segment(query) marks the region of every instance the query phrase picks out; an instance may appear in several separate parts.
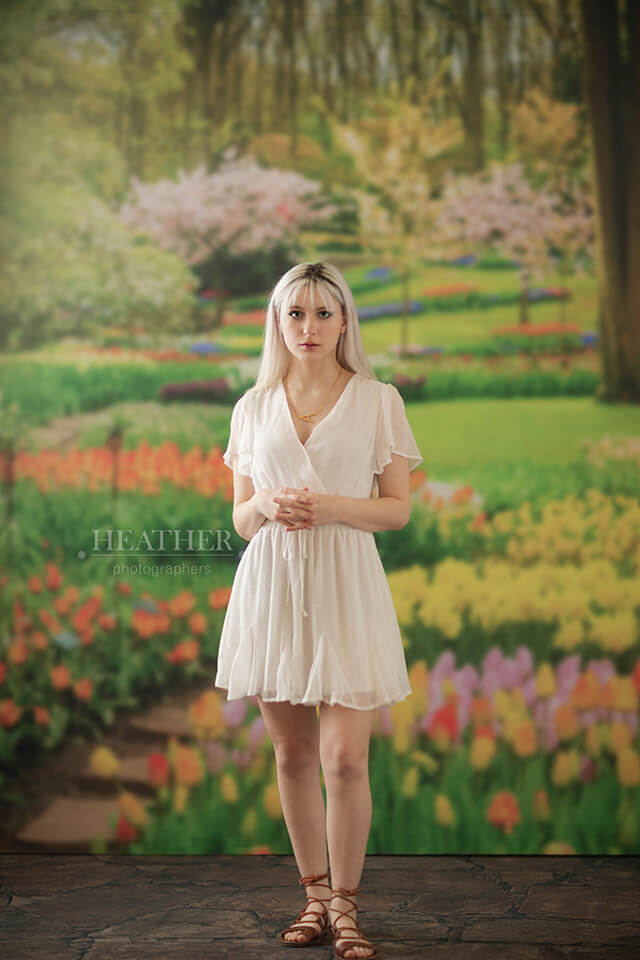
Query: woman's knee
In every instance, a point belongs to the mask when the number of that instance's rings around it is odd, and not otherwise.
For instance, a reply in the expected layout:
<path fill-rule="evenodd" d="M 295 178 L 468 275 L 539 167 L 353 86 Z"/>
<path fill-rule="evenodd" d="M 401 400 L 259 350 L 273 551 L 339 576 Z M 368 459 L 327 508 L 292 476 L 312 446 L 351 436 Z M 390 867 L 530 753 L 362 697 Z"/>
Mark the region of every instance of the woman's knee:
<path fill-rule="evenodd" d="M 307 772 L 314 767 L 319 767 L 319 737 L 318 724 L 315 712 L 306 707 L 283 702 L 266 702 L 259 699 L 259 706 L 269 735 L 273 745 L 277 764 L 280 771 L 288 775 L 293 775 Z"/>
<path fill-rule="evenodd" d="M 352 745 L 332 744 L 329 748 L 324 750 L 322 757 L 322 766 L 325 782 L 329 780 L 341 782 L 346 781 L 351 781 L 361 778 L 368 777 L 368 764 L 369 760 L 368 751 L 354 749 Z"/>

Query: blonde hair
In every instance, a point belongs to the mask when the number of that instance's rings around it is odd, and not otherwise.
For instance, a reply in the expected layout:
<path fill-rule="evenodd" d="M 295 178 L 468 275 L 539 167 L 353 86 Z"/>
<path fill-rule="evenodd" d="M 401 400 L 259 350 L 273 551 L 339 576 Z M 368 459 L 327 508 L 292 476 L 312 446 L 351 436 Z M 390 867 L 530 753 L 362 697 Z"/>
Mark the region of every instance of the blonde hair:
<path fill-rule="evenodd" d="M 336 349 L 336 358 L 339 364 L 346 369 L 374 380 L 378 379 L 366 356 L 360 332 L 358 315 L 352 293 L 341 271 L 330 263 L 320 262 L 314 264 L 305 262 L 294 266 L 285 273 L 270 291 L 266 314 L 264 341 L 256 383 L 248 391 L 266 391 L 279 381 L 287 372 L 290 365 L 290 353 L 282 339 L 278 325 L 278 318 L 285 314 L 296 300 L 300 291 L 306 291 L 312 286 L 322 294 L 331 296 L 341 307 L 347 330 L 340 335 Z"/>

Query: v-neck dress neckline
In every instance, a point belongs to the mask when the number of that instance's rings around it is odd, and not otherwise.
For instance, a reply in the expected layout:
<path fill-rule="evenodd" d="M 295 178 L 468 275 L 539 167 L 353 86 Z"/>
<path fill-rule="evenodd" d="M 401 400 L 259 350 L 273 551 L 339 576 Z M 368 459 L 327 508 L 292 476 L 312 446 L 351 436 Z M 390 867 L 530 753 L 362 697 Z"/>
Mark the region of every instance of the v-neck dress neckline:
<path fill-rule="evenodd" d="M 284 380 L 280 378 L 280 390 L 288 421 L 295 437 L 297 441 L 304 450 L 306 450 L 313 436 L 321 425 L 331 417 L 338 406 L 339 406 L 351 383 L 359 374 L 353 373 L 345 385 L 341 393 L 332 407 L 323 419 L 319 421 L 315 425 L 304 443 L 300 439 L 297 433 L 292 413 L 290 409 L 284 385 Z"/>

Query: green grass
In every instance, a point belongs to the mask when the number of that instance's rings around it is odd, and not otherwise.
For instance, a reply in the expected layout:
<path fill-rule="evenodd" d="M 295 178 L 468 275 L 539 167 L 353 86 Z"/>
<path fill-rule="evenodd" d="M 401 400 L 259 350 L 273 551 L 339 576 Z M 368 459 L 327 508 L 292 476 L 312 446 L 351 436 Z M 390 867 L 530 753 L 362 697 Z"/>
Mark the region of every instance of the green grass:
<path fill-rule="evenodd" d="M 479 399 L 424 403 L 407 402 L 406 410 L 428 471 L 455 470 L 473 465 L 485 466 L 495 462 L 516 463 L 528 460 L 532 463 L 566 465 L 580 456 L 580 441 L 596 441 L 608 435 L 640 436 L 640 420 L 636 406 L 599 404 L 591 398 L 547 398 Z"/>

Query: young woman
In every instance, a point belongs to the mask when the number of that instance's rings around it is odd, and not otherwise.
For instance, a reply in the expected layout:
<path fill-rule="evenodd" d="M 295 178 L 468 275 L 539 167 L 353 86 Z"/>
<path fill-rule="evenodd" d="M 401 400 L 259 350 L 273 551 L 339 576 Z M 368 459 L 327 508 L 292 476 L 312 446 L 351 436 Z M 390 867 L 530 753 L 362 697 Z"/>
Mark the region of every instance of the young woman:
<path fill-rule="evenodd" d="M 255 694 L 274 748 L 279 791 L 286 824 L 308 903 L 279 941 L 301 947 L 319 941 L 330 926 L 336 956 L 374 958 L 377 954 L 356 923 L 356 900 L 371 823 L 372 806 L 368 770 L 369 743 L 376 707 L 402 700 L 411 693 L 399 625 L 373 532 L 405 527 L 410 517 L 410 471 L 422 461 L 399 393 L 393 385 L 378 381 L 364 352 L 354 300 L 344 277 L 332 264 L 301 264 L 287 271 L 273 289 L 268 303 L 263 353 L 256 384 L 238 400 L 232 412 L 229 443 L 222 459 L 234 472 L 233 526 L 248 543 L 237 566 L 220 640 L 215 686 L 227 689 L 229 701 Z M 327 795 L 326 819 L 320 776 L 321 763 Z M 327 843 L 333 886 L 327 884 Z"/>

